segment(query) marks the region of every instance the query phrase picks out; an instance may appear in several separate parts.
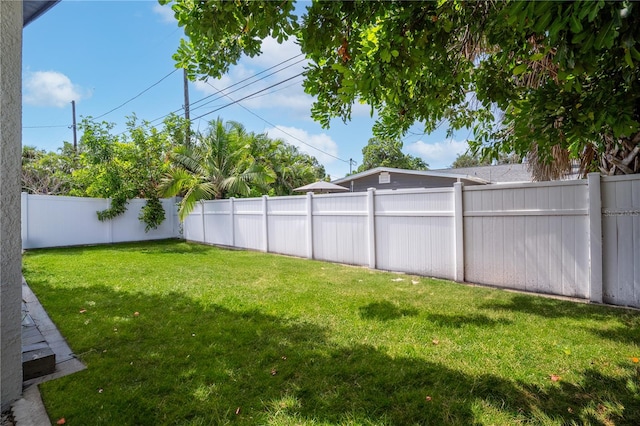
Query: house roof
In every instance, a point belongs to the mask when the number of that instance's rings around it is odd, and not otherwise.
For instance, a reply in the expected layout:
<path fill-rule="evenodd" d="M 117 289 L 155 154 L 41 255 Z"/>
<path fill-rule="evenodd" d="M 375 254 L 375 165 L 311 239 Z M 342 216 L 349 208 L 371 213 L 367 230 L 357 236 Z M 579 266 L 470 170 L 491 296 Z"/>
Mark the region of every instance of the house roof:
<path fill-rule="evenodd" d="M 378 167 L 339 179 L 331 181 L 336 184 L 343 184 L 368 176 L 384 172 L 395 173 L 409 175 L 414 175 L 428 177 L 455 178 L 462 182 L 466 181 L 473 182 L 480 184 L 486 184 L 490 182 L 481 178 L 459 173 L 447 173 L 440 171 L 434 171 L 430 170 L 424 171 L 413 170 L 384 167 Z"/>
<path fill-rule="evenodd" d="M 531 182 L 532 178 L 531 174 L 524 163 L 520 163 L 516 164 L 506 164 L 482 166 L 437 170 L 438 172 L 446 174 L 463 174 L 485 180 L 494 183 L 519 182 Z"/>
<path fill-rule="evenodd" d="M 23 0 L 23 27 L 27 26 L 30 23 L 36 19 L 60 1 L 61 0 Z"/>

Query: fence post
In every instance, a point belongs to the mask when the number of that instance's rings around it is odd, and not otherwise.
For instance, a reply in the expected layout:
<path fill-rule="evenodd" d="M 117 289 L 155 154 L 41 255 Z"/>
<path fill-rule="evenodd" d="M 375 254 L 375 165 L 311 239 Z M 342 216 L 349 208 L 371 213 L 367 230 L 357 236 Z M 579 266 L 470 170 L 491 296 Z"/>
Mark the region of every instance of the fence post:
<path fill-rule="evenodd" d="M 464 225 L 463 192 L 463 182 L 456 182 L 454 185 L 453 199 L 454 203 L 454 239 L 455 277 L 455 281 L 462 282 L 465 280 L 464 273 Z"/>
<path fill-rule="evenodd" d="M 29 233 L 28 230 L 29 226 L 28 221 L 28 194 L 25 192 L 21 192 L 21 229 L 22 249 L 30 248 L 28 246 Z"/>
<path fill-rule="evenodd" d="M 206 229 L 204 204 L 203 200 L 200 200 L 201 215 L 202 231 L 203 240 L 202 242 L 206 244 Z"/>
<path fill-rule="evenodd" d="M 269 249 L 268 240 L 268 198 L 267 194 L 262 196 L 263 212 L 263 251 L 267 253 Z"/>
<path fill-rule="evenodd" d="M 367 193 L 367 208 L 368 230 L 368 240 L 369 266 L 372 270 L 376 268 L 376 250 L 375 227 L 375 188 L 368 188 Z"/>
<path fill-rule="evenodd" d="M 106 221 L 108 224 L 108 230 L 107 228 L 108 236 L 107 241 L 109 244 L 113 244 L 113 219 L 109 219 Z M 108 205 L 107 208 L 111 208 L 112 204 L 112 199 L 108 197 L 107 202 Z"/>
<path fill-rule="evenodd" d="M 309 259 L 313 259 L 313 209 L 312 205 L 313 201 L 313 192 L 307 192 L 306 197 L 306 226 L 307 248 L 307 256 Z"/>
<path fill-rule="evenodd" d="M 231 242 L 230 242 L 232 247 L 235 247 L 235 219 L 234 208 L 235 210 L 234 204 L 235 198 L 230 196 L 229 201 L 229 209 L 231 233 Z"/>
<path fill-rule="evenodd" d="M 182 224 L 182 233 L 181 230 L 181 224 L 178 215 L 178 211 L 179 207 L 178 204 L 178 200 L 175 195 L 172 199 L 170 212 L 172 216 L 173 233 L 176 238 L 186 239 L 184 235 L 184 224 Z"/>
<path fill-rule="evenodd" d="M 602 240 L 602 220 L 601 181 L 599 173 L 588 173 L 588 199 L 589 205 L 588 209 L 589 215 L 589 264 L 590 286 L 589 297 L 592 302 L 603 303 L 603 263 Z"/>

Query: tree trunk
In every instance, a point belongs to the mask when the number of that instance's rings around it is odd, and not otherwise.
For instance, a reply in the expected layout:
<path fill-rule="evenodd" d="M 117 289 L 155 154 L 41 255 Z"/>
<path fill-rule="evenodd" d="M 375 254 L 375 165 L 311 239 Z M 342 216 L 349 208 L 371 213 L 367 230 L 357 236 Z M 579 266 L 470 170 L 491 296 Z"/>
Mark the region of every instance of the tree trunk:
<path fill-rule="evenodd" d="M 616 141 L 606 141 L 604 154 L 600 156 L 600 162 L 599 166 L 600 172 L 604 175 L 612 175 L 633 174 L 640 173 L 640 133 L 638 133 L 632 138 L 627 138 Z"/>

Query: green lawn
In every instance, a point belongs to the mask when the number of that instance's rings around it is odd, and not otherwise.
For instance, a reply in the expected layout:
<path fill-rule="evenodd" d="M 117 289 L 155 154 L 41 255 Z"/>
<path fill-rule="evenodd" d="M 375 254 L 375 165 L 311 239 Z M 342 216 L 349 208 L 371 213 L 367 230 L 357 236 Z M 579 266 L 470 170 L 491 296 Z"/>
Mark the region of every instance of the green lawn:
<path fill-rule="evenodd" d="M 87 370 L 41 385 L 43 400 L 53 422 L 65 417 L 67 425 L 150 425 L 173 424 L 200 425 L 385 425 L 442 424 L 475 425 L 549 424 L 640 425 L 640 312 L 583 304 L 417 277 L 253 252 L 233 251 L 176 241 L 162 242 L 30 251 L 24 255 L 24 272 L 26 279 Z"/>

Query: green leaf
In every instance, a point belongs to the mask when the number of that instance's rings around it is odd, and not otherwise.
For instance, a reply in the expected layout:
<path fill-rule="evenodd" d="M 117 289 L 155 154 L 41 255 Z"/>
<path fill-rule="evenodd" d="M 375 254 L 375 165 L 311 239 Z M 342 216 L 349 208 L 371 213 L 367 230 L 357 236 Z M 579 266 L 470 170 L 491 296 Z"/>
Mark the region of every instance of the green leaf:
<path fill-rule="evenodd" d="M 515 76 L 523 74 L 528 68 L 528 65 L 523 63 L 524 64 L 517 65 L 517 66 L 513 68 L 512 74 Z"/>
<path fill-rule="evenodd" d="M 611 30 L 613 25 L 613 21 L 610 21 L 608 25 L 600 30 L 597 35 L 594 43 L 594 47 L 599 50 L 605 47 L 610 47 L 613 43 L 613 34 L 610 35 Z"/>
<path fill-rule="evenodd" d="M 625 52 L 624 57 L 625 61 L 629 67 L 633 68 L 634 66 L 634 64 L 631 56 L 630 49 L 625 49 Z"/>
<path fill-rule="evenodd" d="M 577 19 L 575 15 L 572 15 L 570 19 L 571 31 L 574 33 L 579 33 L 583 31 L 583 27 L 582 24 L 578 18 Z"/>

